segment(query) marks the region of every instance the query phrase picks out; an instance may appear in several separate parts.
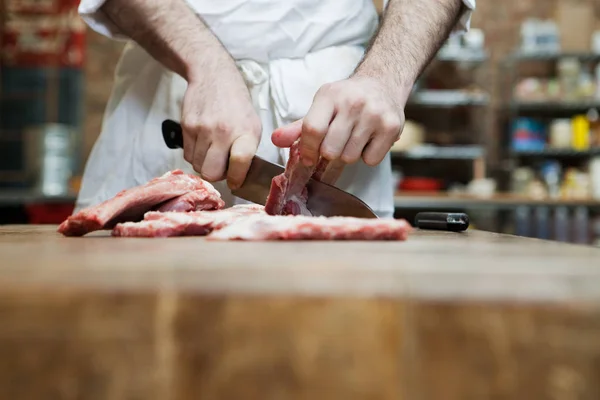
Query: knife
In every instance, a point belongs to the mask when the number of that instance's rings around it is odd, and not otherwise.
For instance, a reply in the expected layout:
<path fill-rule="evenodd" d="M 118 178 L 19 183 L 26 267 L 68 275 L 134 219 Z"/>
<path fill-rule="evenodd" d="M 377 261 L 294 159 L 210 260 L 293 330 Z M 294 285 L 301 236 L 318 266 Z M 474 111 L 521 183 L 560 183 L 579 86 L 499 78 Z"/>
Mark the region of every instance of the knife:
<path fill-rule="evenodd" d="M 309 195 L 307 205 L 308 210 L 315 216 L 347 216 L 363 218 L 378 218 L 370 207 L 357 197 L 334 186 L 316 180 L 311 178 L 307 185 Z M 245 180 L 241 187 L 232 191 L 232 195 L 264 206 L 270 190 L 272 178 L 285 172 L 285 167 L 267 161 L 256 155 L 253 158 Z M 167 147 L 174 149 L 183 148 L 183 133 L 180 124 L 171 120 L 165 120 L 162 124 L 162 134 Z"/>

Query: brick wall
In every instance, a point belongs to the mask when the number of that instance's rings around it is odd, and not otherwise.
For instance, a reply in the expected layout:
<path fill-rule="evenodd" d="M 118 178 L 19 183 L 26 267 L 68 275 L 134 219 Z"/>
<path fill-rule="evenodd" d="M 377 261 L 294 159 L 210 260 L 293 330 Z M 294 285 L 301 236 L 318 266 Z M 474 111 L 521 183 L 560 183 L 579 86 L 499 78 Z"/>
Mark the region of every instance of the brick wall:
<path fill-rule="evenodd" d="M 487 47 L 491 54 L 491 60 L 488 86 L 492 92 L 494 100 L 491 116 L 493 120 L 490 126 L 497 127 L 496 118 L 499 102 L 498 62 L 507 56 L 518 44 L 521 22 L 528 17 L 549 18 L 553 17 L 556 4 L 560 1 L 577 1 L 590 3 L 596 6 L 596 22 L 600 13 L 600 0 L 477 0 L 477 9 L 474 15 L 472 26 L 485 30 Z M 110 92 L 113 76 L 113 70 L 122 48 L 122 43 L 112 41 L 89 31 L 88 42 L 88 61 L 86 67 L 87 80 L 86 85 L 87 89 L 85 123 L 84 156 L 88 154 L 99 132 L 103 111 Z M 497 136 L 497 128 L 490 134 Z"/>

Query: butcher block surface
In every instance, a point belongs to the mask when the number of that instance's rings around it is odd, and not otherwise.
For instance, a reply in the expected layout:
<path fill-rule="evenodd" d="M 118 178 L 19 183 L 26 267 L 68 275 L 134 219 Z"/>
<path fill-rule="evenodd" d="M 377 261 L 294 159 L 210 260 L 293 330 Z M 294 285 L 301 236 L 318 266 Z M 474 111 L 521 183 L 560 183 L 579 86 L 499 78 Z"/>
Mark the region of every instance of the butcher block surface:
<path fill-rule="evenodd" d="M 55 233 L 56 227 L 38 226 L 0 226 L 0 398 L 29 399 L 450 399 L 600 399 L 600 249 L 474 231 L 460 234 L 415 231 L 406 242 L 209 242 L 199 238 L 142 239 L 111 237 L 102 232 L 81 238 L 66 238 Z"/>

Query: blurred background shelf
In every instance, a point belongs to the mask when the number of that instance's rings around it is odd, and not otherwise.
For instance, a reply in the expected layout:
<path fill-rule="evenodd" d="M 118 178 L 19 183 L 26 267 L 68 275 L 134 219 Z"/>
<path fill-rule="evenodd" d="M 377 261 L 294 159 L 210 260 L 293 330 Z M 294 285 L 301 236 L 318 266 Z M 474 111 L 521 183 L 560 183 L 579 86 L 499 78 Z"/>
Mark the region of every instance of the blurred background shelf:
<path fill-rule="evenodd" d="M 395 207 L 398 209 L 405 208 L 428 209 L 436 209 L 440 210 L 449 209 L 469 209 L 476 208 L 499 209 L 512 209 L 522 206 L 544 206 L 555 207 L 559 206 L 572 207 L 583 206 L 598 209 L 600 209 L 600 200 L 588 199 L 536 199 L 508 194 L 497 194 L 489 198 L 477 197 L 465 194 L 414 192 L 409 193 L 405 192 L 396 194 L 395 199 Z"/>
<path fill-rule="evenodd" d="M 421 146 L 417 146 L 404 151 L 395 150 L 390 153 L 393 158 L 414 159 L 437 159 L 441 160 L 445 159 L 452 160 L 473 160 L 485 156 L 485 149 L 481 146 L 476 145 L 454 146 L 449 146 L 445 147 L 441 146 L 433 146 L 423 145 Z"/>
<path fill-rule="evenodd" d="M 549 149 L 537 150 L 514 150 L 510 153 L 515 157 L 530 158 L 587 158 L 596 156 L 600 155 L 600 148 L 592 148 L 588 150 L 560 149 L 557 149 L 547 148 Z"/>
<path fill-rule="evenodd" d="M 489 55 L 487 51 L 483 50 L 475 50 L 462 49 L 455 51 L 450 50 L 448 51 L 439 51 L 436 57 L 437 61 L 450 62 L 456 62 L 479 63 L 483 63 L 489 60 Z"/>
<path fill-rule="evenodd" d="M 459 90 L 420 90 L 413 93 L 409 99 L 409 105 L 433 107 L 443 107 L 476 106 L 485 106 L 489 104 L 489 95 L 485 93 L 475 93 Z"/>
<path fill-rule="evenodd" d="M 507 60 L 515 62 L 518 61 L 557 61 L 566 58 L 574 58 L 584 62 L 591 62 L 600 61 L 600 54 L 598 54 L 587 52 L 572 52 L 550 51 L 524 51 L 518 50 L 509 56 Z"/>
<path fill-rule="evenodd" d="M 5 189 L 0 191 L 0 206 L 9 206 L 36 203 L 53 204 L 64 203 L 71 204 L 75 202 L 77 195 L 76 193 L 72 193 L 65 195 L 55 196 L 51 196 L 38 192 L 26 189 L 18 190 L 20 189 Z"/>
<path fill-rule="evenodd" d="M 509 107 L 523 111 L 535 111 L 548 112 L 563 111 L 586 112 L 590 109 L 600 109 L 600 101 L 574 101 L 570 102 L 564 101 L 530 101 L 512 100 Z"/>

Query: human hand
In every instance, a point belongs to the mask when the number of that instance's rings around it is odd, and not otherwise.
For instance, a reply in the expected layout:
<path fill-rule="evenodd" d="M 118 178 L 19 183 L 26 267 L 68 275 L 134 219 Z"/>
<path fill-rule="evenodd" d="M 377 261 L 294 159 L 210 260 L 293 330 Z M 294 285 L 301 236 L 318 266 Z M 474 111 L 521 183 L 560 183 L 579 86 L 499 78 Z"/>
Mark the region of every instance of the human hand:
<path fill-rule="evenodd" d="M 312 105 L 304 118 L 289 125 L 277 129 L 272 136 L 273 143 L 279 147 L 289 147 L 300 136 L 300 153 L 304 164 L 308 166 L 317 164 L 320 156 L 331 161 L 339 159 L 346 164 L 351 164 L 362 158 L 365 163 L 372 166 L 379 164 L 395 142 L 399 139 L 404 123 L 404 99 L 398 99 L 382 81 L 369 77 L 354 77 L 322 86 L 315 95 Z"/>
<path fill-rule="evenodd" d="M 253 107 L 249 92 L 240 77 L 231 76 L 217 81 L 206 79 L 190 80 L 183 101 L 181 123 L 183 131 L 184 157 L 205 180 L 213 182 L 227 178 L 228 186 L 233 189 L 238 188 L 244 181 L 260 141 L 261 131 L 261 121 Z"/>

